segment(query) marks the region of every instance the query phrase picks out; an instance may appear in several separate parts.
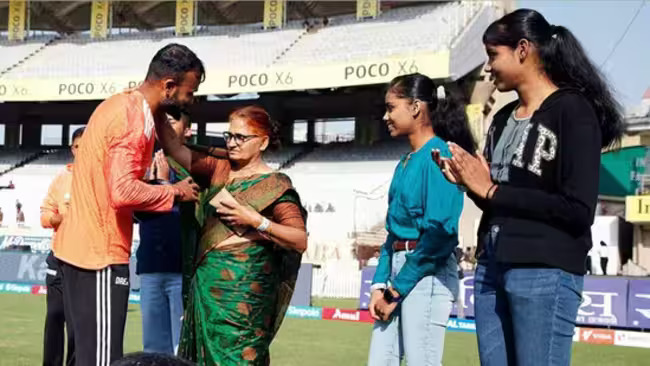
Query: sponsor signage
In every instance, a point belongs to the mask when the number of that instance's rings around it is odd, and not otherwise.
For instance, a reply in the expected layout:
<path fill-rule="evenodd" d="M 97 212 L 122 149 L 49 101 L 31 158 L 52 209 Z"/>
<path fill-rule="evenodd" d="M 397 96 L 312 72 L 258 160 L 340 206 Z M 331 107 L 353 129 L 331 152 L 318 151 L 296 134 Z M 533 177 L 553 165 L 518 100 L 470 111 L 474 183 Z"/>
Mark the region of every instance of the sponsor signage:
<path fill-rule="evenodd" d="M 176 10 L 175 31 L 176 35 L 185 35 L 194 33 L 195 4 L 194 0 L 176 0 Z"/>
<path fill-rule="evenodd" d="M 376 266 L 370 266 L 362 269 L 361 276 L 361 282 L 359 300 L 359 309 L 368 309 L 370 301 L 371 296 L 371 292 L 370 287 L 371 287 L 373 278 L 376 271 Z"/>
<path fill-rule="evenodd" d="M 82 100 L 93 100 L 104 99 L 110 96 L 128 89 L 137 87 L 141 82 L 141 77 L 117 77 L 113 78 L 84 78 L 56 79 L 35 79 L 5 80 L 0 81 L 0 101 L 27 101 Z"/>
<path fill-rule="evenodd" d="M 46 295 L 47 293 L 47 286 L 41 285 L 33 285 L 31 289 L 31 293 L 35 295 Z"/>
<path fill-rule="evenodd" d="M 110 1 L 93 1 L 91 11 L 91 22 L 90 20 L 91 27 L 90 32 L 91 38 L 96 39 L 102 39 L 107 38 L 110 7 Z"/>
<path fill-rule="evenodd" d="M 629 280 L 628 299 L 627 305 L 628 307 L 627 315 L 628 313 L 628 320 L 627 322 L 629 327 L 650 329 L 650 280 Z"/>
<path fill-rule="evenodd" d="M 27 294 L 31 294 L 32 292 L 32 287 L 31 285 L 21 284 L 6 282 L 0 282 L 0 293 L 6 293 Z"/>
<path fill-rule="evenodd" d="M 598 344 L 613 345 L 614 343 L 615 331 L 610 329 L 588 328 L 580 328 L 580 342 L 588 343 L 593 344 Z"/>
<path fill-rule="evenodd" d="M 309 263 L 302 263 L 299 270 L 294 291 L 292 297 L 290 301 L 290 305 L 301 306 L 309 306 L 311 303 L 312 283 L 313 269 L 313 265 Z"/>
<path fill-rule="evenodd" d="M 0 281 L 19 283 L 36 284 L 44 284 L 47 270 L 47 265 L 45 261 L 48 255 L 44 254 L 39 254 L 15 252 L 0 252 Z"/>
<path fill-rule="evenodd" d="M 337 308 L 322 308 L 322 315 L 323 319 L 330 320 L 348 321 L 355 322 L 362 322 L 373 323 L 374 321 L 367 310 L 349 310 Z"/>
<path fill-rule="evenodd" d="M 283 27 L 285 19 L 285 0 L 265 0 L 264 3 L 263 24 L 265 29 L 278 29 Z"/>
<path fill-rule="evenodd" d="M 584 279 L 584 289 L 582 295 L 582 302 L 578 311 L 577 320 L 579 324 L 610 326 L 627 326 L 627 293 L 628 281 L 623 278 L 599 278 L 596 276 L 586 276 Z"/>
<path fill-rule="evenodd" d="M 357 9 L 356 16 L 357 14 L 357 19 L 376 18 L 378 14 L 379 10 L 379 0 L 357 0 Z"/>
<path fill-rule="evenodd" d="M 26 0 L 9 0 L 8 21 L 8 39 L 15 41 L 24 40 L 26 33 L 26 14 L 27 4 Z"/>
<path fill-rule="evenodd" d="M 30 287 L 30 294 L 32 285 L 45 285 L 45 279 L 47 272 L 47 265 L 46 261 L 48 253 L 40 253 L 4 251 L 0 251 L 0 281 L 6 282 L 28 284 Z M 135 257 L 132 257 L 129 265 L 131 272 L 129 284 L 132 290 L 139 289 L 140 284 L 139 277 L 135 273 Z"/>
<path fill-rule="evenodd" d="M 294 306 L 292 305 L 287 308 L 286 316 L 290 318 L 318 319 L 322 319 L 322 309 L 318 307 L 302 306 Z"/>
<path fill-rule="evenodd" d="M 616 330 L 614 340 L 614 345 L 631 347 L 650 348 L 650 333 L 637 332 L 627 331 L 622 331 Z"/>
<path fill-rule="evenodd" d="M 476 325 L 474 320 L 451 318 L 447 322 L 447 329 L 450 330 L 468 332 L 476 332 Z"/>
<path fill-rule="evenodd" d="M 463 317 L 474 317 L 474 276 L 472 272 L 466 272 L 463 279 L 459 280 L 459 292 L 458 294 L 459 298 L 453 305 L 451 314 L 454 316 L 458 316 L 459 314 L 458 308 L 462 303 L 463 309 Z"/>
<path fill-rule="evenodd" d="M 51 244 L 51 237 L 38 236 L 22 235 L 0 235 L 0 250 L 12 246 L 25 246 L 27 245 L 31 247 L 32 251 L 49 251 Z"/>
<path fill-rule="evenodd" d="M 134 292 L 132 291 L 129 295 L 129 300 L 128 298 L 129 303 L 139 304 L 140 302 L 140 296 L 139 292 Z"/>
<path fill-rule="evenodd" d="M 45 285 L 45 279 L 47 272 L 47 265 L 46 261 L 49 251 L 44 251 L 37 253 L 13 251 L 0 251 L 0 281 L 29 284 L 30 285 Z M 312 287 L 313 265 L 305 263 L 301 265 L 291 301 L 291 305 L 306 306 L 310 304 Z M 33 249 L 42 247 L 49 248 L 50 238 L 39 236 L 5 235 L 0 237 L 0 249 L 13 245 L 30 245 Z M 128 284 L 131 290 L 140 290 L 140 279 L 136 272 L 137 259 L 134 255 L 130 259 L 130 280 L 118 279 L 123 284 Z M 135 241 L 133 252 L 137 243 Z"/>
<path fill-rule="evenodd" d="M 650 195 L 640 195 L 638 196 L 626 196 L 625 209 L 626 212 L 625 217 L 626 221 L 637 223 L 650 222 Z"/>
<path fill-rule="evenodd" d="M 582 302 L 577 315 L 577 323 L 583 325 L 614 327 L 622 327 L 650 329 L 650 279 L 630 279 L 622 277 L 618 278 L 593 276 L 585 276 Z M 474 278 L 473 273 L 466 273 L 464 278 L 459 282 L 459 299 L 453 304 L 452 316 L 458 316 L 458 308 L 462 303 L 464 307 L 463 317 L 474 317 Z M 362 274 L 360 296 L 360 309 L 367 309 L 370 298 L 370 291 L 371 281 L 375 269 L 371 267 L 363 270 Z"/>
<path fill-rule="evenodd" d="M 418 72 L 433 78 L 445 78 L 449 76 L 449 51 L 427 52 L 406 56 L 396 56 L 352 62 L 304 66 L 291 65 L 254 69 L 223 70 L 218 73 L 209 74 L 198 90 L 197 95 L 228 94 L 316 89 L 387 83 L 396 76 Z M 98 78 L 30 79 L 0 80 L 0 101 L 45 101 L 68 100 L 101 100 L 127 89 L 137 87 L 141 82 L 141 76 L 125 76 L 115 75 L 114 77 Z"/>

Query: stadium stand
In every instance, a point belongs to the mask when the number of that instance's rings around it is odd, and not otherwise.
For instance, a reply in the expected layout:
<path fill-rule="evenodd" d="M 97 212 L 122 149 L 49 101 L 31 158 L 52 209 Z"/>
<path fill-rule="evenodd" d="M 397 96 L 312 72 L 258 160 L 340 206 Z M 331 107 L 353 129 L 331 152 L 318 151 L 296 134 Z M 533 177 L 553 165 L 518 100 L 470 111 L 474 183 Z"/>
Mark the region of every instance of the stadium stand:
<path fill-rule="evenodd" d="M 8 149 L 0 150 L 0 176 L 10 170 L 26 164 L 45 154 L 39 149 L 28 149 L 16 148 L 14 149 Z"/>
<path fill-rule="evenodd" d="M 331 62 L 337 62 L 381 56 L 402 55 L 425 50 L 436 51 L 449 48 L 453 40 L 482 6 L 481 2 L 455 2 L 451 3 L 432 4 L 402 8 L 385 12 L 377 19 L 359 22 L 354 15 L 331 17 L 328 25 L 305 37 L 293 47 L 279 60 L 276 64 L 309 64 Z"/>
<path fill-rule="evenodd" d="M 54 41 L 59 36 L 41 36 L 25 42 L 18 43 L 5 40 L 0 40 L 0 53 L 2 56 L 0 59 L 0 78 L 4 74 L 8 72 L 13 68 L 18 66 L 44 49 L 48 45 Z"/>
<path fill-rule="evenodd" d="M 264 158 L 265 162 L 273 169 L 277 170 L 284 167 L 295 159 L 301 156 L 304 152 L 309 150 L 309 147 L 303 144 L 304 145 L 291 145 L 281 148 L 277 150 L 273 150 L 265 153 Z"/>
<path fill-rule="evenodd" d="M 367 231 L 383 221 L 387 206 L 387 191 L 395 165 L 401 155 L 408 151 L 408 145 L 402 141 L 387 141 L 364 147 L 348 143 L 323 145 L 305 156 L 284 171 L 289 175 L 300 194 L 304 205 L 309 211 L 308 229 L 310 233 L 310 244 L 328 243 L 335 246 L 351 246 L 353 233 L 359 231 Z M 316 210 L 317 204 L 321 208 Z M 327 212 L 330 207 L 332 211 Z"/>
<path fill-rule="evenodd" d="M 238 25 L 211 27 L 192 37 L 176 38 L 171 30 L 118 34 L 105 41 L 92 41 L 87 34 L 76 34 L 59 40 L 31 59 L 29 63 L 7 74 L 7 78 L 55 78 L 65 76 L 79 77 L 84 76 L 92 76 L 101 77 L 118 75 L 139 76 L 146 70 L 153 54 L 165 45 L 172 42 L 184 44 L 196 51 L 203 61 L 207 70 L 213 70 L 264 66 L 269 64 L 304 31 L 297 27 L 270 32 L 260 31 L 260 25 Z M 119 57 L 128 49 L 128 57 Z"/>
<path fill-rule="evenodd" d="M 402 55 L 425 50 L 436 51 L 450 48 L 452 43 L 461 33 L 465 26 L 479 11 L 489 6 L 489 2 L 462 2 L 438 3 L 387 10 L 380 18 L 359 23 L 354 15 L 333 16 L 327 26 L 310 33 L 305 29 L 302 21 L 290 21 L 282 30 L 264 31 L 260 23 L 251 24 L 201 27 L 195 36 L 185 37 L 175 37 L 172 30 L 163 30 L 125 33 L 112 35 L 110 39 L 98 41 L 90 39 L 88 34 L 76 33 L 55 41 L 31 57 L 29 61 L 10 70 L 3 77 L 9 79 L 75 77 L 140 76 L 147 67 L 152 55 L 163 46 L 172 42 L 184 44 L 196 51 L 205 63 L 207 70 L 219 70 L 257 68 L 275 65 L 311 64 L 396 55 Z M 13 48 L 26 48 L 25 43 L 18 46 L 10 46 L 12 55 L 17 52 Z"/>

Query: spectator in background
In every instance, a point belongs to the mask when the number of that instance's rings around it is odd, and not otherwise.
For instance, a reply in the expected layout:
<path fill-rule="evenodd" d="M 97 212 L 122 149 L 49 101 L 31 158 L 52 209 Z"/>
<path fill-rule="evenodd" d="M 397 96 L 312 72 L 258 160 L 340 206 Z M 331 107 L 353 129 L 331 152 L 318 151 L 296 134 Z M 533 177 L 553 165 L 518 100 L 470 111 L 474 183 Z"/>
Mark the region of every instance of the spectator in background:
<path fill-rule="evenodd" d="M 608 257 L 609 252 L 607 244 L 604 241 L 600 241 L 600 246 L 598 251 L 600 258 L 600 265 L 602 272 L 603 275 L 607 275 L 607 271 Z"/>
<path fill-rule="evenodd" d="M 64 327 L 67 323 L 64 311 L 64 291 L 60 263 L 51 250 L 46 260 L 47 267 L 46 284 L 47 288 L 46 303 L 47 309 L 45 322 L 44 339 L 43 365 L 59 366 L 63 364 L 64 352 Z M 47 195 L 42 204 L 40 218 L 42 227 L 53 229 L 54 237 L 68 210 L 72 178 L 73 163 L 69 163 L 62 172 L 57 175 L 50 185 Z M 75 358 L 74 341 L 74 333 L 71 325 L 67 324 L 67 365 L 74 365 Z M 74 159 L 77 152 L 80 140 L 84 130 L 83 126 L 73 132 L 71 150 Z"/>
<path fill-rule="evenodd" d="M 22 205 L 17 199 L 16 206 L 16 222 L 18 226 L 23 226 L 25 222 L 25 216 L 23 211 L 22 210 Z"/>
<path fill-rule="evenodd" d="M 4 186 L 0 186 L 0 189 L 14 189 L 15 187 L 15 186 L 11 180 L 10 180 L 8 185 Z"/>
<path fill-rule="evenodd" d="M 135 218 L 139 221 L 140 243 L 136 253 L 137 261 L 136 272 L 140 277 L 140 283 L 143 341 L 144 352 L 159 353 L 174 355 L 180 339 L 181 320 L 183 309 L 182 284 L 181 232 L 180 203 L 176 203 L 170 213 L 137 213 Z M 171 169 L 163 151 L 159 150 L 155 155 L 150 171 L 149 181 L 153 184 L 171 184 L 180 181 Z M 177 136 L 184 143 L 191 135 L 191 127 L 188 114 L 183 113 L 175 117 L 168 114 L 168 120 Z"/>
<path fill-rule="evenodd" d="M 4 215 L 2 211 L 2 208 L 0 208 L 0 226 L 2 226 Z"/>

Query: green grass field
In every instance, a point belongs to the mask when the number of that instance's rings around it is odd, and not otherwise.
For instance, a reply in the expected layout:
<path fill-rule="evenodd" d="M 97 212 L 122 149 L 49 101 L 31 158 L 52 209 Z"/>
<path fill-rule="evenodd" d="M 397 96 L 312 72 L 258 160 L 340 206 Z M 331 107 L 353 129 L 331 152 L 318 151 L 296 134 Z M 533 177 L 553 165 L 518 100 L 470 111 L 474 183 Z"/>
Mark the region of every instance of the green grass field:
<path fill-rule="evenodd" d="M 283 366 L 324 366 L 365 365 L 371 329 L 370 324 L 316 320 L 286 319 L 281 330 L 272 347 L 272 364 Z M 0 366 L 33 366 L 41 363 L 42 347 L 42 335 L 45 307 L 45 296 L 0 294 Z M 650 364 L 650 350 L 646 349 L 582 344 L 574 344 L 573 365 L 598 366 L 638 366 Z M 462 366 L 479 365 L 475 335 L 470 333 L 447 332 L 443 365 L 450 366 Z M 141 330 L 139 305 L 130 305 L 126 331 L 125 352 L 141 351 Z M 314 305 L 348 308 L 354 308 L 357 304 L 355 300 L 335 300 L 315 299 Z"/>

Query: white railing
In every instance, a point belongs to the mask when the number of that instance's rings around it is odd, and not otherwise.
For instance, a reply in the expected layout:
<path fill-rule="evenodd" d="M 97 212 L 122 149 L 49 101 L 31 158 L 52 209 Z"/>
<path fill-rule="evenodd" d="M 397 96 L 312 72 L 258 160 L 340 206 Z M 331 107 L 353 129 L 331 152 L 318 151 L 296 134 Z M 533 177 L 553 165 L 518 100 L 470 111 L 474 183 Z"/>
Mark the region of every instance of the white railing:
<path fill-rule="evenodd" d="M 312 296 L 318 297 L 339 298 L 359 298 L 361 282 L 361 272 L 358 268 L 358 261 L 332 261 L 322 265 L 320 268 L 314 268 L 312 282 Z"/>

